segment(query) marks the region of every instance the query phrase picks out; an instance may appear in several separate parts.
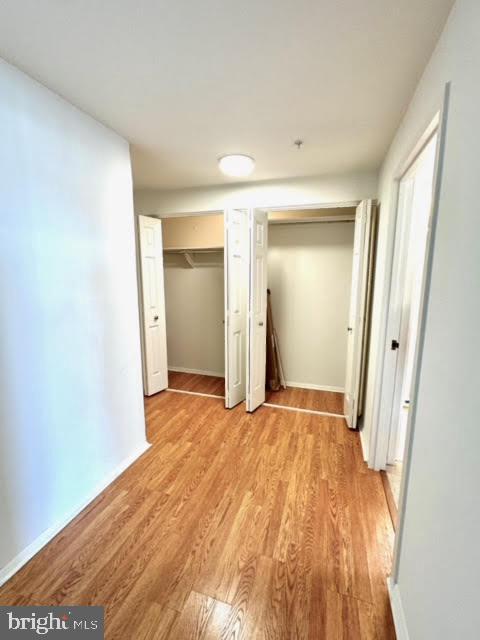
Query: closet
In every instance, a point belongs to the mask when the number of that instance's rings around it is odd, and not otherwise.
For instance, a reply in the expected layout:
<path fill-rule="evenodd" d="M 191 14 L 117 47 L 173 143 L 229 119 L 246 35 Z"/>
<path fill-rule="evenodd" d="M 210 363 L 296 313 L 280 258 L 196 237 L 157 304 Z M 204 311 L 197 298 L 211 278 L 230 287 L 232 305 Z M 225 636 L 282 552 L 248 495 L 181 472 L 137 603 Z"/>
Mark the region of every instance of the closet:
<path fill-rule="evenodd" d="M 273 320 L 278 342 L 286 388 L 278 391 L 267 390 L 266 402 L 343 415 L 343 399 L 346 371 L 348 313 L 350 300 L 355 212 L 354 207 L 321 210 L 269 213 L 267 273 Z"/>
<path fill-rule="evenodd" d="M 138 215 L 139 273 L 141 293 L 142 339 L 145 395 L 151 395 L 167 388 L 171 391 L 208 395 L 224 398 L 225 406 L 230 408 L 243 401 L 246 395 L 247 290 L 248 258 L 248 211 L 243 209 L 232 209 L 225 212 L 169 217 L 162 219 Z"/>
<path fill-rule="evenodd" d="M 345 416 L 350 427 L 355 428 L 361 405 L 367 339 L 369 286 L 371 270 L 372 202 L 364 201 L 355 207 L 345 206 L 299 210 L 229 209 L 222 213 L 169 217 L 161 220 L 139 216 L 145 383 L 145 394 L 150 395 L 164 389 L 223 397 L 228 409 L 246 400 L 245 409 L 250 412 L 265 404 Z M 285 388 L 267 389 L 267 338 L 270 349 L 273 337 Z M 267 288 L 271 304 L 267 329 Z"/>
<path fill-rule="evenodd" d="M 223 396 L 225 371 L 224 336 L 224 228 L 223 214 L 166 218 L 162 220 L 163 232 L 163 254 L 168 371 L 168 388 Z"/>
<path fill-rule="evenodd" d="M 247 411 L 253 411 L 263 404 L 343 416 L 350 428 L 355 428 L 361 411 L 366 368 L 373 259 L 375 207 L 369 199 L 353 207 L 349 205 L 331 208 L 276 210 L 255 209 L 250 212 L 250 238 L 247 373 Z M 280 358 L 279 368 L 283 371 L 283 390 L 265 391 L 267 334 L 265 327 L 267 316 L 267 288 L 270 293 L 275 342 Z"/>

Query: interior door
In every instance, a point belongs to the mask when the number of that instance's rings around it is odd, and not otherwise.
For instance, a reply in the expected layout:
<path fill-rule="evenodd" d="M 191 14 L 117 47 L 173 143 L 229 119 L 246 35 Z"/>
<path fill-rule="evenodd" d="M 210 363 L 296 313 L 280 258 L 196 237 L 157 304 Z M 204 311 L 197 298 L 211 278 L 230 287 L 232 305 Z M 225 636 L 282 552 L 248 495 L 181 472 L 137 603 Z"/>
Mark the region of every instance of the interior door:
<path fill-rule="evenodd" d="M 143 351 L 144 389 L 145 395 L 149 396 L 167 388 L 168 384 L 167 350 L 166 335 L 164 285 L 162 231 L 161 220 L 154 218 L 138 216 L 142 293 L 143 341 Z"/>
<path fill-rule="evenodd" d="M 371 227 L 372 211 L 372 203 L 370 199 L 360 203 L 356 211 L 352 268 L 352 277 L 347 346 L 346 376 L 344 402 L 344 413 L 349 428 L 353 429 L 357 426 L 361 373 L 361 367 L 364 342 L 369 255 L 369 243 L 370 235 L 367 230 Z"/>
<path fill-rule="evenodd" d="M 225 211 L 224 227 L 225 231 L 224 256 L 225 274 L 225 407 L 231 408 L 246 399 L 246 361 L 247 305 L 246 297 L 247 293 L 248 230 L 248 210 L 233 209 Z"/>
<path fill-rule="evenodd" d="M 268 240 L 268 213 L 260 210 L 253 210 L 249 212 L 250 248 L 249 273 L 248 312 L 248 338 L 247 361 L 247 411 L 253 411 L 265 401 L 266 355 L 266 322 L 267 300 L 267 262 Z"/>

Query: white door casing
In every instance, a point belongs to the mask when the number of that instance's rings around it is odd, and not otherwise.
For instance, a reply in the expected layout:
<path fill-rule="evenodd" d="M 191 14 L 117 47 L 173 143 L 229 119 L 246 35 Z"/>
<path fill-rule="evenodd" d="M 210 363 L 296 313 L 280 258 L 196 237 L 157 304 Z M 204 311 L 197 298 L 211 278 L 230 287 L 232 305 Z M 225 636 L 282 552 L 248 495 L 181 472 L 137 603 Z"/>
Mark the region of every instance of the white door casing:
<path fill-rule="evenodd" d="M 372 208 L 372 200 L 366 200 L 359 204 L 356 211 L 352 269 L 352 276 L 347 345 L 346 377 L 344 401 L 344 412 L 348 427 L 353 429 L 357 426 L 362 356 L 364 344 L 369 255 L 369 242 L 370 234 L 368 230 L 371 224 Z"/>
<path fill-rule="evenodd" d="M 394 392 L 392 410 L 390 414 L 390 432 L 387 463 L 391 464 L 403 460 L 408 418 L 408 413 L 411 409 L 411 394 L 418 335 L 427 249 L 428 228 L 430 219 L 437 136 L 433 136 L 400 184 L 400 192 L 406 183 L 411 193 L 407 203 L 408 209 L 399 211 L 407 220 L 402 238 L 402 255 L 403 267 L 401 271 L 402 281 L 395 281 L 395 294 L 400 312 L 398 329 L 399 343 L 397 364 L 395 371 Z"/>
<path fill-rule="evenodd" d="M 392 292 L 389 303 L 388 335 L 391 341 L 386 347 L 384 358 L 385 362 L 380 411 L 380 419 L 389 425 L 392 417 L 392 405 L 394 396 L 399 394 L 399 390 L 395 388 L 395 379 L 397 368 L 400 364 L 399 357 L 400 351 L 392 347 L 392 339 L 396 338 L 399 343 L 403 345 L 403 340 L 400 334 L 403 307 L 404 285 L 406 262 L 408 247 L 407 241 L 410 231 L 410 218 L 409 213 L 413 197 L 414 187 L 414 179 L 405 179 L 399 184 L 398 201 L 398 224 L 397 249 L 394 254 L 392 269 Z M 394 462 L 394 447 L 392 438 L 388 459 Z"/>
<path fill-rule="evenodd" d="M 225 407 L 230 409 L 246 399 L 246 358 L 247 326 L 247 298 L 248 226 L 248 210 L 237 209 L 225 210 L 224 219 L 225 238 L 224 247 L 225 285 Z"/>
<path fill-rule="evenodd" d="M 251 412 L 265 402 L 266 355 L 266 321 L 267 299 L 267 262 L 268 240 L 268 212 L 256 209 L 249 212 L 250 251 L 248 289 L 248 337 L 247 360 L 247 411 Z"/>
<path fill-rule="evenodd" d="M 149 396 L 167 388 L 168 382 L 167 350 L 165 312 L 163 257 L 162 231 L 161 220 L 144 216 L 138 216 L 139 241 L 142 291 L 143 351 L 144 387 L 145 395 Z"/>

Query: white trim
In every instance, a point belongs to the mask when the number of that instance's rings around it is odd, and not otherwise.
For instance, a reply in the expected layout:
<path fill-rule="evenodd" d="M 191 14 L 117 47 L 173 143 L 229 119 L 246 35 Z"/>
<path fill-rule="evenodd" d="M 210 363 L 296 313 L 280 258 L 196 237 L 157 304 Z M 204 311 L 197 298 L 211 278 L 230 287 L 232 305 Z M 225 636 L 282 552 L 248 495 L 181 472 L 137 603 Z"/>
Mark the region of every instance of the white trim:
<path fill-rule="evenodd" d="M 388 439 L 390 432 L 390 423 L 386 426 L 381 420 L 381 414 L 382 399 L 386 391 L 384 384 L 384 378 L 386 374 L 385 361 L 390 336 L 388 336 L 393 273 L 393 266 L 398 219 L 400 181 L 435 133 L 439 134 L 437 145 L 437 154 L 441 143 L 441 129 L 445 112 L 445 105 L 448 98 L 449 82 L 446 87 L 442 106 L 420 135 L 413 147 L 406 156 L 399 164 L 394 175 L 391 201 L 392 214 L 386 234 L 386 246 L 387 263 L 384 268 L 385 274 L 385 280 L 383 291 L 378 293 L 381 297 L 381 315 L 377 341 L 375 349 L 377 354 L 377 366 L 375 371 L 373 384 L 374 388 L 370 440 L 368 450 L 368 467 L 375 470 L 386 469 Z M 434 176 L 434 189 L 436 186 L 437 176 Z M 438 166 L 438 154 L 437 156 L 436 171 Z"/>
<path fill-rule="evenodd" d="M 89 495 L 71 510 L 59 521 L 47 529 L 0 570 L 0 587 L 17 572 L 61 531 L 82 511 L 95 499 L 117 478 L 130 466 L 146 451 L 150 448 L 151 444 L 146 442 L 137 449 L 123 461 L 99 483 Z"/>
<path fill-rule="evenodd" d="M 313 390 L 327 391 L 330 392 L 344 393 L 345 390 L 344 387 L 324 385 L 320 385 L 308 383 L 290 381 L 286 381 L 287 387 L 308 389 Z"/>
<path fill-rule="evenodd" d="M 339 418 L 345 418 L 345 416 L 341 414 L 338 414 L 307 409 L 290 406 L 271 403 L 264 403 L 261 406 L 272 408 L 284 409 L 285 410 L 294 411 L 311 414 Z"/>
<path fill-rule="evenodd" d="M 207 210 L 203 211 L 183 212 L 177 212 L 166 214 L 151 213 L 147 213 L 143 214 L 140 212 L 136 213 L 137 216 L 144 215 L 150 217 L 155 217 L 161 219 L 183 217 L 189 217 L 211 215 L 223 215 L 224 211 L 223 210 Z"/>
<path fill-rule="evenodd" d="M 426 319 L 429 302 L 438 217 L 443 170 L 450 96 L 450 81 L 445 86 L 436 153 L 435 169 L 429 237 L 427 241 L 426 259 L 420 318 L 412 386 L 411 400 L 412 408 L 408 415 L 406 442 L 398 508 L 398 525 L 394 542 L 392 576 L 394 580 L 398 580 L 400 558 L 405 521 L 406 502 L 409 484 L 410 471 L 416 419 L 420 372 L 422 363 L 426 329 Z"/>
<path fill-rule="evenodd" d="M 311 204 L 299 204 L 274 206 L 274 205 L 260 207 L 264 210 L 268 212 L 286 211 L 305 210 L 327 209 L 342 208 L 350 208 L 357 207 L 361 200 L 356 200 L 352 201 L 330 202 Z"/>
<path fill-rule="evenodd" d="M 339 216 L 318 216 L 309 218 L 285 219 L 268 219 L 268 224 L 272 225 L 291 224 L 297 224 L 324 223 L 349 222 L 355 222 L 355 217 L 351 215 L 343 215 Z"/>
<path fill-rule="evenodd" d="M 390 576 L 387 581 L 388 590 L 391 608 L 393 617 L 397 640 L 409 640 L 409 635 L 404 611 L 398 584 L 393 582 L 393 580 Z"/>
<path fill-rule="evenodd" d="M 167 388 L 166 391 L 168 391 L 176 393 L 181 393 L 185 394 L 190 395 L 213 398 L 224 399 L 224 396 L 217 395 L 198 392 L 196 392 L 185 390 Z"/>
<path fill-rule="evenodd" d="M 190 368 L 170 366 L 168 366 L 168 371 L 186 373 L 196 374 L 214 377 L 224 378 L 225 374 L 222 372 L 207 370 L 194 369 Z"/>
<path fill-rule="evenodd" d="M 368 444 L 365 440 L 364 430 L 362 426 L 361 426 L 359 430 L 362 453 L 364 461 L 368 464 L 369 453 L 368 450 L 368 446 L 365 446 Z"/>

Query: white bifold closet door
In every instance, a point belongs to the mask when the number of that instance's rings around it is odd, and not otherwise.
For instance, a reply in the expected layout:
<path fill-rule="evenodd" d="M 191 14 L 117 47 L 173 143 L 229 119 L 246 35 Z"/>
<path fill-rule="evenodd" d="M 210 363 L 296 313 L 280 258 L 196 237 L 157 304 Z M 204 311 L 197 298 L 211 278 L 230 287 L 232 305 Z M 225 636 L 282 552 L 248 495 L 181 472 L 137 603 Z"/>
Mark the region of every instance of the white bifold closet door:
<path fill-rule="evenodd" d="M 142 287 L 143 353 L 144 387 L 145 395 L 149 396 L 167 388 L 168 382 L 167 348 L 165 310 L 162 228 L 160 219 L 143 216 L 138 216 L 140 260 Z"/>
<path fill-rule="evenodd" d="M 248 256 L 248 211 L 243 209 L 225 210 L 224 219 L 225 238 L 224 249 L 225 283 L 225 407 L 231 408 L 246 399 L 246 378 L 247 288 L 246 284 Z"/>
<path fill-rule="evenodd" d="M 372 207 L 372 200 L 366 200 L 359 204 L 356 211 L 353 254 L 351 292 L 348 329 L 346 375 L 344 402 L 344 413 L 349 428 L 355 429 L 357 425 L 362 369 L 362 357 L 365 344 L 365 329 L 370 247 L 371 241 Z"/>
<path fill-rule="evenodd" d="M 268 240 L 268 212 L 256 209 L 249 211 L 249 240 L 250 250 L 248 292 L 248 336 L 247 359 L 247 411 L 251 412 L 265 402 L 266 356 L 266 321 L 267 299 L 267 262 Z"/>

